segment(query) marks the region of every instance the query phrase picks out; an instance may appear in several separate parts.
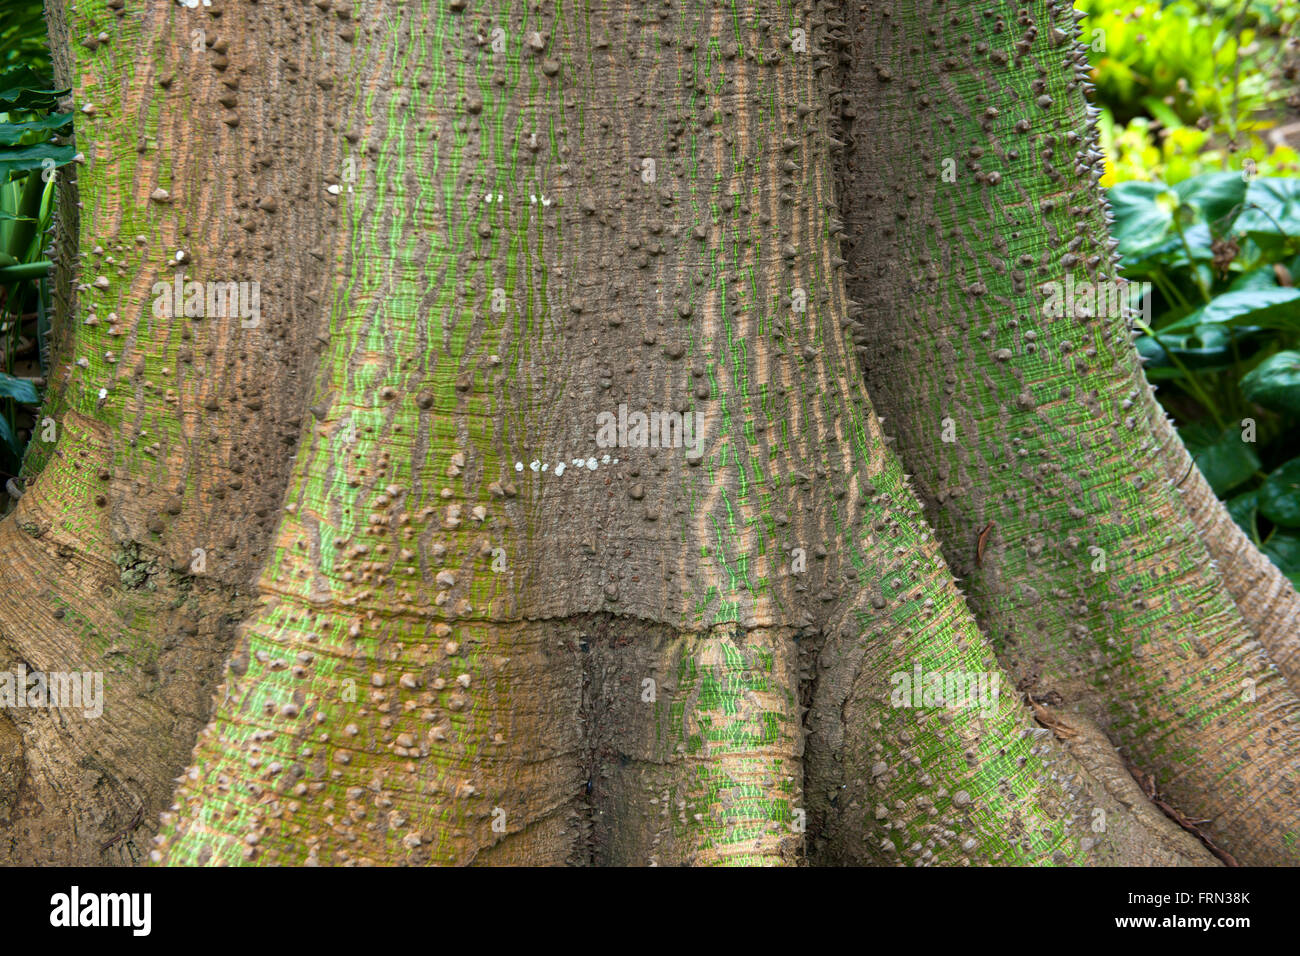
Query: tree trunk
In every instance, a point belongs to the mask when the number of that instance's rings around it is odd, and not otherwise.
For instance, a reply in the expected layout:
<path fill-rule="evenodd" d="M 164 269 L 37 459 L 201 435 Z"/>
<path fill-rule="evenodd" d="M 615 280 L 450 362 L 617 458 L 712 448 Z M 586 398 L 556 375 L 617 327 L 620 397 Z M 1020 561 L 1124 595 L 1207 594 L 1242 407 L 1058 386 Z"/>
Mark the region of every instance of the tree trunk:
<path fill-rule="evenodd" d="M 1300 703 L 1262 647 L 1212 565 L 1169 475 L 1159 438 L 1164 418 L 1141 374 L 1126 316 L 1089 308 L 1057 317 L 1047 307 L 1052 282 L 1102 288 L 1116 276 L 1098 181 L 1102 167 L 1083 92 L 1084 60 L 1068 3 L 1038 3 L 1004 14 L 912 0 L 851 9 L 855 65 L 846 80 L 855 147 L 845 166 L 854 296 L 863 303 L 861 344 L 871 394 L 896 434 L 950 563 L 966 583 L 972 608 L 1017 682 L 1033 699 L 1056 700 L 1097 722 L 1184 814 L 1202 819 L 1212 840 L 1247 862 L 1296 863 L 1296 789 L 1300 779 Z"/>
<path fill-rule="evenodd" d="M 534 4 L 445 0 L 152 6 L 118 13 L 86 0 L 51 9 L 56 42 L 109 31 L 111 40 L 60 64 L 94 115 L 81 123 L 80 223 L 63 216 L 70 270 L 60 381 L 50 403 L 59 441 L 28 460 L 37 481 L 0 532 L 22 542 L 2 571 L 29 582 L 22 607 L 0 608 L 6 647 L 43 667 L 92 666 L 110 628 L 121 634 L 102 719 L 57 724 L 25 717 L 0 734 L 0 786 L 14 778 L 8 860 L 130 861 L 144 841 L 130 814 L 166 812 L 151 855 L 159 863 L 914 863 L 1205 864 L 1214 858 L 1143 795 L 1101 729 L 1117 734 L 1107 715 L 1043 693 L 1026 709 L 1014 653 L 999 664 L 988 641 L 1034 613 L 994 617 L 978 589 L 969 608 L 948 567 L 968 566 L 963 525 L 937 522 L 961 547 L 936 539 L 866 396 L 845 289 L 834 152 L 847 134 L 840 65 L 852 37 L 833 2 Z M 250 330 L 231 317 L 150 321 L 150 289 L 179 271 L 203 281 L 261 281 L 261 322 Z M 969 676 L 981 692 L 951 707 L 924 697 L 928 674 Z M 637 413 L 683 425 L 653 429 L 659 448 L 638 440 Z M 201 574 L 187 556 L 216 541 Z M 1241 773 L 1211 787 L 1234 798 Z M 228 661 L 213 701 L 213 664 Z M 94 283 L 114 257 L 107 291 Z M 172 801 L 166 784 L 188 764 Z"/>
<path fill-rule="evenodd" d="M 133 4 L 117 11 L 90 0 L 48 5 L 57 74 L 74 89 L 78 148 L 85 156 L 73 189 L 60 190 L 58 337 L 43 418 L 24 464 L 27 491 L 0 527 L 0 650 L 9 670 L 104 672 L 103 718 L 61 720 L 37 709 L 6 709 L 0 720 L 13 722 L 16 791 L 0 860 L 98 863 L 140 860 L 154 814 L 167 800 L 211 711 L 211 691 L 245 614 L 284 493 L 322 319 L 313 301 L 325 279 L 318 243 L 339 216 L 301 171 L 336 164 L 317 83 L 299 73 L 297 26 L 277 17 L 246 33 L 216 6 L 201 18 L 176 4 Z M 153 284 L 189 280 L 258 281 L 269 308 L 256 326 L 235 318 L 159 318 Z M 242 69 L 225 63 L 237 39 Z"/>

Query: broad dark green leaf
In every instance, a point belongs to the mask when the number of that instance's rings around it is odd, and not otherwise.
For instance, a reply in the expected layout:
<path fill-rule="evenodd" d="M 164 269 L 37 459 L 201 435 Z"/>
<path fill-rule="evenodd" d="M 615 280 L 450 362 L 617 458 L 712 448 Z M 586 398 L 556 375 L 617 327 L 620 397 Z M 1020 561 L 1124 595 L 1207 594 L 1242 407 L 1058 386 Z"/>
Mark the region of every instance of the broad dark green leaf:
<path fill-rule="evenodd" d="M 7 418 L 2 414 L 0 414 L 0 439 L 8 448 L 12 453 L 16 460 L 21 460 L 22 450 Z"/>
<path fill-rule="evenodd" d="M 49 86 L 49 78 L 26 66 L 16 66 L 0 71 L 0 112 L 32 111 L 49 109 L 54 107 L 58 98 L 67 95 L 70 91 Z"/>
<path fill-rule="evenodd" d="M 1112 229 L 1112 236 L 1118 240 L 1121 254 L 1125 257 L 1140 258 L 1145 251 L 1163 242 L 1170 234 L 1176 197 L 1165 184 L 1131 181 L 1118 184 L 1108 191 L 1108 198 L 1115 220 Z"/>
<path fill-rule="evenodd" d="M 17 123 L 0 123 L 0 146 L 15 146 L 30 140 L 30 133 L 48 133 L 60 130 L 70 126 L 73 120 L 72 113 L 57 113 L 35 120 Z"/>
<path fill-rule="evenodd" d="M 1212 245 L 1214 238 L 1207 224 L 1198 222 L 1184 228 L 1182 237 L 1175 235 L 1166 242 L 1159 245 L 1152 251 L 1152 255 L 1157 255 L 1168 265 L 1176 267 L 1185 267 L 1192 262 L 1211 262 L 1214 257 Z"/>
<path fill-rule="evenodd" d="M 1235 277 L 1228 287 L 1228 291 L 1247 291 L 1253 289 L 1268 289 L 1280 287 L 1272 264 L 1258 267 L 1242 273 Z"/>
<path fill-rule="evenodd" d="M 1294 587 L 1300 588 L 1300 535 L 1285 533 L 1279 531 L 1265 544 L 1263 551 L 1291 582 Z"/>
<path fill-rule="evenodd" d="M 1272 240 L 1273 244 L 1285 237 L 1300 238 L 1300 178 L 1265 177 L 1257 179 L 1250 183 L 1246 194 L 1246 207 L 1235 223 L 1235 231 L 1246 234 L 1263 245 Z"/>
<path fill-rule="evenodd" d="M 1249 400 L 1269 409 L 1300 416 L 1300 351 L 1282 351 L 1266 359 L 1239 381 L 1243 395 Z"/>
<path fill-rule="evenodd" d="M 1188 331 L 1202 325 L 1217 324 L 1238 326 L 1245 325 L 1300 331 L 1300 289 L 1283 287 L 1231 291 L 1218 296 L 1206 305 L 1190 313 L 1161 331 L 1170 333 Z"/>
<path fill-rule="evenodd" d="M 1259 513 L 1275 524 L 1291 528 L 1300 527 L 1300 457 L 1290 460 L 1271 473 L 1258 490 Z"/>
<path fill-rule="evenodd" d="M 1197 223 L 1184 229 L 1183 237 L 1173 232 L 1164 240 L 1135 251 L 1127 251 L 1121 246 L 1124 273 L 1128 279 L 1149 278 L 1157 269 L 1167 273 L 1171 270 L 1185 269 L 1192 263 L 1209 264 L 1215 256 L 1212 247 L 1213 238 L 1208 226 L 1203 223 Z M 1207 280 L 1212 281 L 1212 275 L 1206 272 Z M 1208 269 L 1207 265 L 1202 265 L 1201 269 Z"/>
<path fill-rule="evenodd" d="M 33 405 L 39 403 L 39 395 L 35 387 L 31 382 L 0 372 L 0 397 L 12 398 L 20 402 Z"/>
<path fill-rule="evenodd" d="M 1257 491 L 1249 491 L 1231 498 L 1224 503 L 1226 507 L 1235 522 L 1248 536 L 1256 535 L 1255 518 L 1257 507 Z"/>
<path fill-rule="evenodd" d="M 0 149 L 0 183 L 6 181 L 10 175 L 20 172 L 43 170 L 47 159 L 54 161 L 55 168 L 71 162 L 76 153 L 71 145 L 57 146 L 51 143 L 40 143 L 24 147 L 9 149 Z"/>
<path fill-rule="evenodd" d="M 1230 427 L 1215 435 L 1212 429 L 1189 427 L 1179 431 L 1197 466 L 1213 489 L 1216 495 L 1222 498 L 1233 488 L 1250 478 L 1261 465 L 1252 444 L 1243 441 L 1241 430 L 1235 427 Z"/>
<path fill-rule="evenodd" d="M 1135 341 L 1135 347 L 1147 361 L 1147 369 L 1177 367 L 1174 358 L 1189 369 L 1203 369 L 1224 368 L 1234 364 L 1238 357 L 1247 358 L 1259 349 L 1262 344 L 1259 327 L 1229 327 L 1221 325 L 1202 325 L 1189 330 L 1177 331 L 1157 330 L 1157 336 L 1141 335 Z"/>
<path fill-rule="evenodd" d="M 1247 184 L 1240 173 L 1228 172 L 1201 174 L 1176 184 L 1173 188 L 1183 202 L 1196 208 L 1200 216 L 1216 237 L 1226 234 L 1244 203 L 1247 192 Z"/>
<path fill-rule="evenodd" d="M 1296 587 L 1300 589 L 1300 533 L 1277 529 L 1269 538 L 1262 549 L 1270 559 Z"/>
<path fill-rule="evenodd" d="M 1134 344 L 1140 356 L 1146 360 L 1146 367 L 1150 369 L 1154 368 L 1171 367 L 1173 364 L 1164 348 L 1159 345 L 1155 339 L 1147 335 L 1141 335 L 1135 339 Z"/>

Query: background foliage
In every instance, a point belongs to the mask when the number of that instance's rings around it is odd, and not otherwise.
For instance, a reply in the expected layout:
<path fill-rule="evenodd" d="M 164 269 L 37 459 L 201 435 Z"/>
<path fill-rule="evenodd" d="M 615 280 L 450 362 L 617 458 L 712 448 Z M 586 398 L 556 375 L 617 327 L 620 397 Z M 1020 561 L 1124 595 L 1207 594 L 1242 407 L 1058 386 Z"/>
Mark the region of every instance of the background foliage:
<path fill-rule="evenodd" d="M 0 29 L 0 363 L 0 482 L 10 495 L 17 493 L 15 480 L 25 444 L 29 438 L 40 399 L 39 387 L 43 385 L 45 337 L 49 329 L 48 261 L 44 249 L 48 239 L 59 167 L 73 160 L 71 113 L 57 112 L 58 100 L 68 91 L 55 89 L 41 4 L 32 0 L 2 0 L 4 28 Z"/>
<path fill-rule="evenodd" d="M 1282 135 L 1290 106 L 1300 108 L 1293 38 L 1300 7 L 1294 0 L 1240 0 L 1234 3 L 1176 0 L 1166 3 L 1125 0 L 1080 0 L 1075 6 L 1086 14 L 1083 39 L 1089 49 L 1107 171 L 1103 186 L 1134 179 L 1175 183 L 1203 172 L 1250 168 L 1260 175 L 1300 175 L 1300 153 Z"/>

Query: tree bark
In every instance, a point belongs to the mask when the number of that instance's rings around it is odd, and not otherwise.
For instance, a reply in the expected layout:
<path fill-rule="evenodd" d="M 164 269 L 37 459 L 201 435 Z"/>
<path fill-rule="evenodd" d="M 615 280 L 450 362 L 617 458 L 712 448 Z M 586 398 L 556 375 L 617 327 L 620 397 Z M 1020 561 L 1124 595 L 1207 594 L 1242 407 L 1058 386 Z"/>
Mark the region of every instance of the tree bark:
<path fill-rule="evenodd" d="M 116 11 L 73 0 L 50 10 L 60 41 L 109 31 L 111 40 L 61 63 L 79 104 L 93 102 L 80 220 L 62 219 L 69 250 L 61 379 L 50 401 L 60 443 L 28 461 L 36 480 L 0 533 L 31 539 L 2 569 L 59 595 L 0 609 L 6 647 L 43 666 L 92 665 L 110 626 L 129 648 L 98 721 L 0 721 L 0 800 L 15 861 L 131 862 L 178 771 L 188 762 L 150 855 L 163 864 L 774 864 L 1207 864 L 1214 858 L 1145 799 L 1089 713 L 1024 699 L 1014 656 L 1000 664 L 949 569 L 970 563 L 933 533 L 872 408 L 855 354 L 833 154 L 847 131 L 832 103 L 850 38 L 837 3 L 470 3 L 249 3 Z M 244 278 L 265 285 L 258 328 L 227 317 L 150 322 L 150 289 L 180 269 L 207 282 Z M 698 416 L 699 447 L 644 447 L 623 424 L 634 412 Z M 998 693 L 950 706 L 900 692 L 901 682 L 923 674 L 967 675 Z M 194 542 L 232 540 L 202 574 L 186 570 Z M 90 301 L 127 318 L 85 325 Z M 104 290 L 94 282 L 110 255 L 121 264 Z M 217 659 L 227 672 L 210 698 Z"/>
<path fill-rule="evenodd" d="M 276 601 L 252 622 L 229 687 L 158 844 L 162 862 L 574 860 L 584 814 L 593 820 L 590 862 L 792 862 L 797 856 L 789 826 L 803 781 L 827 794 L 831 779 L 801 765 L 792 649 L 801 637 L 817 675 L 807 693 L 840 749 L 817 755 L 820 768 L 863 759 L 868 742 L 893 765 L 871 776 L 872 796 L 894 807 L 886 820 L 856 799 L 806 813 L 832 857 L 1084 862 L 1098 841 L 1087 827 L 1104 796 L 1053 743 L 1035 741 L 1017 702 L 1005 696 L 987 732 L 980 713 L 958 713 L 952 732 L 909 733 L 910 715 L 881 707 L 899 669 L 971 663 L 996 671 L 929 537 L 852 368 L 832 231 L 833 207 L 818 55 L 834 45 L 819 7 L 806 20 L 813 48 L 780 50 L 785 33 L 746 10 L 690 11 L 647 32 L 636 5 L 611 4 L 594 24 L 520 18 L 405 24 L 394 7 L 366 60 L 387 64 L 405 35 L 429 36 L 428 61 L 450 76 L 406 76 L 412 109 L 437 118 L 435 155 L 393 136 L 357 189 L 369 203 L 347 245 L 370 253 L 338 268 L 348 298 L 335 307 L 338 348 L 323 364 L 317 392 L 334 398 L 299 456 L 278 553 L 260 587 Z M 599 614 L 597 631 L 627 634 L 581 668 L 594 713 L 563 694 L 573 675 L 539 702 L 539 680 L 505 680 L 519 619 L 546 618 L 542 633 L 581 614 Z M 701 459 L 619 448 L 608 463 L 592 439 L 597 414 L 620 405 L 702 412 L 708 444 Z M 587 809 L 571 807 L 574 772 L 521 788 L 538 740 L 566 738 L 515 715 L 575 711 L 583 718 L 592 785 Z M 424 581 L 443 573 L 444 594 L 404 593 L 389 557 L 363 563 L 407 517 Z M 351 458 L 380 464 L 375 474 L 350 473 L 325 441 L 340 415 L 383 405 L 358 433 L 375 439 Z M 345 560 L 330 567 L 322 542 L 335 522 L 370 512 L 370 526 L 341 538 Z M 392 221 L 404 215 L 427 241 L 432 264 L 412 268 Z M 555 115 L 565 119 L 519 174 L 504 160 Z M 667 710 L 636 706 L 635 690 L 666 671 Z M 464 665 L 421 643 L 433 619 L 467 659 Z M 372 685 L 373 710 L 339 706 L 346 681 Z M 434 273 L 431 315 L 399 277 Z M 512 45 L 499 60 L 473 41 L 501 24 Z M 918 754 L 967 746 L 969 760 L 920 764 Z M 379 74 L 355 102 L 392 95 L 396 79 Z M 490 290 L 504 271 L 509 309 L 494 321 Z M 609 248 L 625 249 L 642 276 L 613 273 Z M 481 538 L 460 534 L 457 520 L 482 507 Z M 497 727 L 510 727 L 488 762 L 477 751 Z M 499 548 L 514 572 L 494 575 L 482 567 Z M 389 666 L 368 681 L 365 659 L 379 648 Z M 414 199 L 400 184 L 428 180 L 443 186 Z M 528 409 L 519 421 L 493 422 L 490 409 Z M 451 475 L 435 513 L 428 502 L 443 471 Z M 1166 858 L 1202 859 L 1185 838 Z M 1107 845 L 1111 859 L 1131 859 L 1137 844 Z M 368 276 L 386 291 L 382 306 L 367 295 Z M 876 715 L 892 718 L 888 733 L 872 735 Z M 551 214 L 522 197 L 552 196 Z M 511 272 L 512 255 L 541 250 Z M 520 50 L 537 27 L 541 50 Z M 1056 784 L 1048 767 L 1070 768 Z"/>
<path fill-rule="evenodd" d="M 27 491 L 0 527 L 0 659 L 33 670 L 104 671 L 105 718 L 62 720 L 38 710 L 11 709 L 0 720 L 12 721 L 19 786 L 1 860 L 96 863 L 138 861 L 149 833 L 132 828 L 165 804 L 211 709 L 211 692 L 243 616 L 283 493 L 321 324 L 312 304 L 323 279 L 323 264 L 311 251 L 337 212 L 328 202 L 295 202 L 308 187 L 301 172 L 329 163 L 323 98 L 313 79 L 300 75 L 298 27 L 283 19 L 261 21 L 258 32 L 219 6 L 197 21 L 176 4 L 133 4 L 117 11 L 91 0 L 48 4 L 48 18 L 59 79 L 74 88 L 78 147 L 86 159 L 59 197 L 58 337 L 43 418 L 24 463 Z M 158 318 L 153 285 L 179 276 L 184 280 L 260 280 L 266 307 L 256 328 L 233 317 Z M 224 65 L 238 45 L 242 69 Z M 107 44 L 78 42 L 104 31 Z M 264 202 L 273 195 L 282 201 L 274 212 Z"/>
<path fill-rule="evenodd" d="M 853 274 L 848 288 L 863 307 L 858 335 L 872 397 L 895 433 L 950 563 L 966 584 L 969 603 L 1019 686 L 1039 701 L 1055 700 L 1096 722 L 1184 815 L 1204 820 L 1210 838 L 1246 862 L 1296 863 L 1296 787 L 1300 780 L 1299 704 L 1228 593 L 1169 478 L 1157 434 L 1159 411 L 1142 376 L 1125 317 L 1084 310 L 1055 318 L 1045 309 L 1049 282 L 1101 285 L 1116 278 L 1098 181 L 1102 167 L 1084 96 L 1085 61 L 1069 4 L 1043 1 L 1012 9 L 962 8 L 926 0 L 903 0 L 850 11 L 855 50 L 841 110 L 851 116 L 853 147 L 844 170 Z"/>

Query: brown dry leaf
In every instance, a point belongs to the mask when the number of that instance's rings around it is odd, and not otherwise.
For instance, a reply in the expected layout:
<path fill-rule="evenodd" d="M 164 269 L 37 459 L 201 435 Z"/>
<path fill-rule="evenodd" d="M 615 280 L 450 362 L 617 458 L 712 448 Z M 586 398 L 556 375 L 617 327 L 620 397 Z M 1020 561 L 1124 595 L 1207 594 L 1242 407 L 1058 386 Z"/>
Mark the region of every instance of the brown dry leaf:
<path fill-rule="evenodd" d="M 1052 730 L 1059 739 L 1067 739 L 1077 736 L 1078 732 L 1051 710 L 1039 704 L 1031 698 L 1031 704 L 1035 718 L 1040 724 Z"/>

